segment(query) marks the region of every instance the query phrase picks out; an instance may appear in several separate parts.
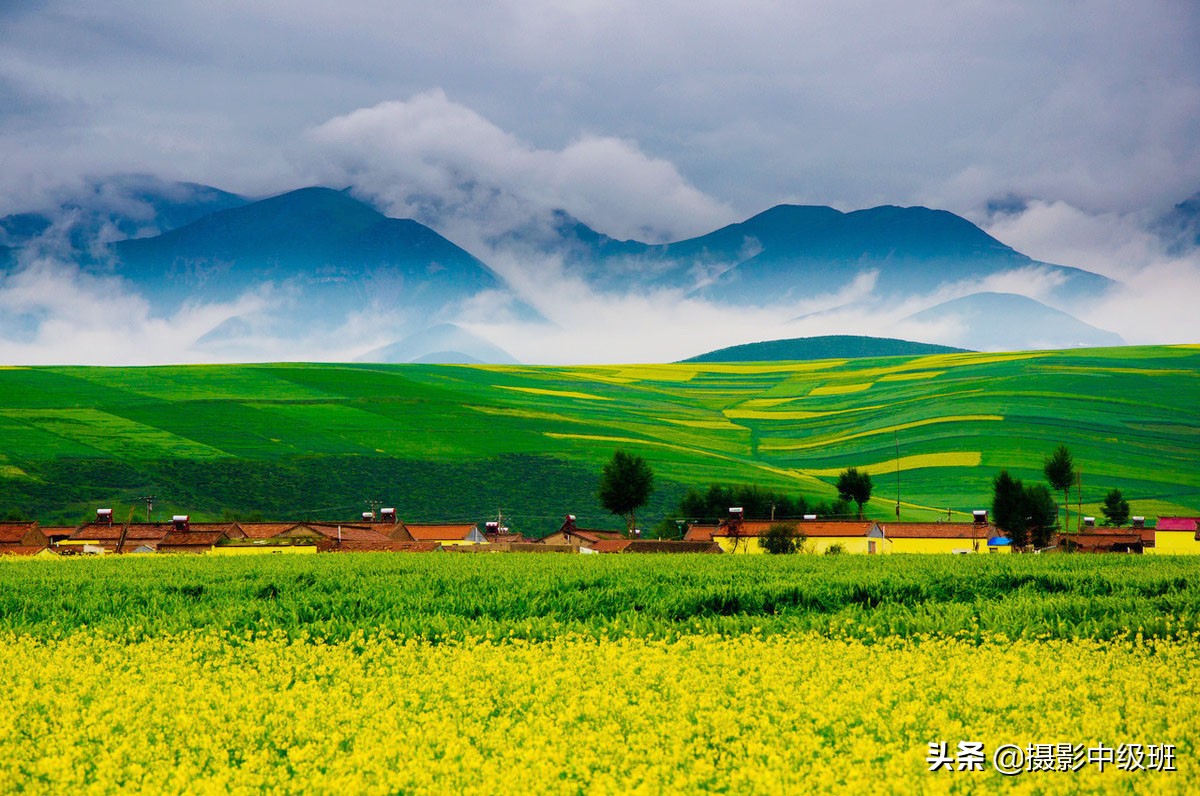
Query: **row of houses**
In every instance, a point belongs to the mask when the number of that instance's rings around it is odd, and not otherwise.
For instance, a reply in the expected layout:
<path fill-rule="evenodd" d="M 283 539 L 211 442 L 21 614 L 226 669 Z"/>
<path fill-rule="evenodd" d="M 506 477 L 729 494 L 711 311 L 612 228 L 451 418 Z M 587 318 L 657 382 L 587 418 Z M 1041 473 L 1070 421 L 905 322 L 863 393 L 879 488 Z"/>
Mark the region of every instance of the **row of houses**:
<path fill-rule="evenodd" d="M 764 553 L 760 540 L 776 522 L 744 519 L 741 510 L 734 508 L 721 523 L 689 523 L 681 540 L 642 539 L 614 531 L 578 527 L 575 515 L 567 515 L 559 530 L 540 540 L 529 539 L 489 521 L 482 531 L 476 523 L 409 523 L 398 520 L 393 509 L 384 509 L 379 518 L 367 513 L 358 521 L 346 523 L 304 522 L 244 522 L 192 523 L 188 515 L 177 515 L 164 522 L 113 522 L 112 509 L 98 509 L 94 520 L 78 526 L 41 526 L 38 522 L 0 523 L 0 555 L 38 555 L 196 553 L 215 555 L 307 554 L 330 552 L 560 552 L 590 554 L 639 553 Z M 813 516 L 787 521 L 804 540 L 803 551 L 811 553 L 887 554 L 898 553 L 1009 553 L 1011 542 L 979 510 L 971 522 L 881 522 L 873 520 L 824 520 Z M 1088 552 L 1200 554 L 1200 517 L 1162 517 L 1153 528 L 1142 522 L 1125 529 L 1091 528 L 1079 533 L 1058 534 L 1055 549 Z"/>
<path fill-rule="evenodd" d="M 864 554 L 913 553 L 1004 553 L 1012 552 L 1011 540 L 990 522 L 986 510 L 974 511 L 972 522 L 898 522 L 823 520 L 811 515 L 800 521 L 788 521 L 805 539 L 803 547 L 806 552 L 827 553 L 835 548 L 842 552 Z M 1135 517 L 1130 528 L 1097 527 L 1089 516 L 1082 531 L 1055 534 L 1050 547 L 1055 551 L 1102 553 L 1200 554 L 1200 517 L 1161 517 L 1154 527 L 1147 526 L 1143 517 Z M 718 524 L 692 524 L 685 533 L 686 541 L 715 541 L 724 552 L 765 553 L 759 541 L 776 522 L 743 519 L 741 509 L 731 508 L 729 517 Z"/>

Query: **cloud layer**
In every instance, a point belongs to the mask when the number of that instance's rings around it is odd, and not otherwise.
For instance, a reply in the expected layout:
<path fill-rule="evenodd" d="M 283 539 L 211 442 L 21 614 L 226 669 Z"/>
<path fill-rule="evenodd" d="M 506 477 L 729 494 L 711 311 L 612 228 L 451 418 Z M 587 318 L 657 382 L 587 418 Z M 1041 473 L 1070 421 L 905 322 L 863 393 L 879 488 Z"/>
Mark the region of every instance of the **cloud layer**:
<path fill-rule="evenodd" d="M 323 184 L 348 184 L 379 202 L 390 215 L 415 218 L 444 228 L 462 227 L 493 235 L 526 223 L 531 216 L 564 208 L 594 227 L 616 237 L 658 241 L 698 234 L 735 219 L 733 211 L 689 184 L 672 163 L 645 155 L 633 141 L 585 135 L 558 149 L 539 149 L 504 131 L 469 108 L 448 99 L 442 90 L 434 90 L 403 101 L 390 101 L 329 120 L 307 134 L 313 148 L 304 153 L 303 162 L 318 164 L 312 178 Z"/>
<path fill-rule="evenodd" d="M 852 208 L 884 203 L 928 203 L 970 215 L 994 197 L 1009 195 L 1064 202 L 1092 213 L 1166 207 L 1200 188 L 1200 47 L 1200 11 L 1194 3 L 1172 0 L 1131 4 L 1102 0 L 1066 4 L 891 2 L 728 5 L 721 2 L 608 3 L 507 0 L 490 4 L 351 1 L 332 6 L 314 1 L 229 5 L 187 0 L 165 4 L 131 0 L 86 4 L 47 0 L 36 4 L 0 4 L 0 213 L 27 206 L 32 195 L 80 174 L 148 172 L 258 195 L 286 190 L 320 166 L 288 151 L 306 129 L 396 100 L 426 112 L 435 88 L 512 136 L 519 152 L 558 154 L 542 168 L 586 170 L 596 156 L 671 164 L 684 183 L 744 216 L 788 198 Z M 670 223 L 684 229 L 690 220 L 681 214 Z"/>

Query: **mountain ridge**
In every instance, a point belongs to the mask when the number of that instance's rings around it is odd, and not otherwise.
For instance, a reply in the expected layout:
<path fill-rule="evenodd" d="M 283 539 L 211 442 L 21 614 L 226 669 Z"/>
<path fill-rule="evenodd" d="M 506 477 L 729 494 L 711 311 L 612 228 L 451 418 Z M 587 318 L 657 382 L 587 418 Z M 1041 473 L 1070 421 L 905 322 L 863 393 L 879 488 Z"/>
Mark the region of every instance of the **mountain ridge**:
<path fill-rule="evenodd" d="M 758 362 L 807 361 L 826 359 L 847 359 L 950 353 L 966 353 L 968 349 L 899 339 L 854 335 L 824 335 L 818 336 L 761 341 L 725 347 L 680 360 L 681 363 Z"/>

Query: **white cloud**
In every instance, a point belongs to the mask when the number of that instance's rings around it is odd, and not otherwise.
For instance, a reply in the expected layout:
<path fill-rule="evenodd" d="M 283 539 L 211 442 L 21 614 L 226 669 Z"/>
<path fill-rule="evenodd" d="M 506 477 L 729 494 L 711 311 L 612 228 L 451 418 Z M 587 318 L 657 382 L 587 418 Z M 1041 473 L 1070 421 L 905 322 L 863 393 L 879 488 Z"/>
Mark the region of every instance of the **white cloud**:
<path fill-rule="evenodd" d="M 563 208 L 598 230 L 619 238 L 670 239 L 706 231 L 735 219 L 734 211 L 691 185 L 671 162 L 644 154 L 633 141 L 585 134 L 560 149 L 537 148 L 505 131 L 466 106 L 452 101 L 439 89 L 401 101 L 386 102 L 331 119 L 308 133 L 312 148 L 297 154 L 301 162 L 309 165 L 316 180 L 328 184 L 353 184 L 357 189 L 383 203 L 391 214 L 415 217 L 448 232 L 466 227 L 486 235 L 500 233 L 527 221 L 531 215 Z"/>
<path fill-rule="evenodd" d="M 1122 283 L 1106 297 L 1082 308 L 1071 308 L 1074 315 L 1092 325 L 1118 333 L 1130 344 L 1189 343 L 1200 341 L 1200 313 L 1195 312 L 1195 300 L 1200 294 L 1200 249 L 1192 249 L 1181 254 L 1168 254 L 1166 242 L 1147 228 L 1154 221 L 1151 213 L 1089 213 L 1063 202 L 1032 202 L 1023 212 L 997 217 L 988 228 L 988 233 L 1036 259 L 1070 265 L 1095 271 Z"/>

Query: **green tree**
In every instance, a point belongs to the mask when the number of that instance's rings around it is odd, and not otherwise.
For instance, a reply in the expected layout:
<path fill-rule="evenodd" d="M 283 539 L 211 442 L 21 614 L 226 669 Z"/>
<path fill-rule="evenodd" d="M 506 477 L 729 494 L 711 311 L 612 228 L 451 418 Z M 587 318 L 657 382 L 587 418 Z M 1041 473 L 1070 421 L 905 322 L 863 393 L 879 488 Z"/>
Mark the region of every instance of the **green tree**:
<path fill-rule="evenodd" d="M 854 502 L 857 506 L 859 519 L 863 518 L 863 506 L 869 501 L 873 486 L 869 473 L 859 471 L 855 468 L 851 467 L 841 473 L 835 485 L 841 500 Z"/>
<path fill-rule="evenodd" d="M 759 544 L 766 553 L 773 554 L 789 554 L 797 552 L 808 537 L 793 523 L 779 522 L 771 524 L 766 532 L 759 538 Z"/>
<path fill-rule="evenodd" d="M 777 518 L 798 518 L 809 513 L 825 516 L 835 516 L 846 513 L 848 508 L 843 500 L 837 500 L 830 502 L 814 501 L 800 494 L 796 495 L 765 489 L 757 485 L 735 485 L 711 484 L 705 489 L 690 488 L 680 502 L 677 514 L 682 518 L 704 521 L 716 521 L 725 517 L 730 506 L 743 507 L 745 519 L 766 520 Z"/>
<path fill-rule="evenodd" d="M 1003 469 L 993 479 L 993 495 L 991 516 L 995 525 L 1008 536 L 1015 548 L 1023 548 L 1029 543 L 1027 516 L 1025 506 L 1022 482 L 1011 477 L 1007 470 Z"/>
<path fill-rule="evenodd" d="M 1024 509 L 1027 519 L 1031 542 L 1035 548 L 1047 547 L 1057 527 L 1058 507 L 1049 489 L 1043 483 L 1024 487 L 1022 494 Z"/>
<path fill-rule="evenodd" d="M 1128 522 L 1130 514 L 1130 506 L 1119 489 L 1115 488 L 1107 493 L 1101 511 L 1105 517 L 1105 526 L 1122 526 Z"/>
<path fill-rule="evenodd" d="M 1045 460 L 1043 470 L 1047 480 L 1053 489 L 1064 494 L 1064 516 L 1063 529 L 1069 528 L 1069 492 L 1077 477 L 1071 453 L 1065 445 L 1061 445 Z"/>
<path fill-rule="evenodd" d="M 651 468 L 642 457 L 627 453 L 622 450 L 616 450 L 611 460 L 604 465 L 601 475 L 598 496 L 603 506 L 611 512 L 626 518 L 628 531 L 632 532 L 636 526 L 636 510 L 645 504 L 654 488 L 654 477 Z"/>

